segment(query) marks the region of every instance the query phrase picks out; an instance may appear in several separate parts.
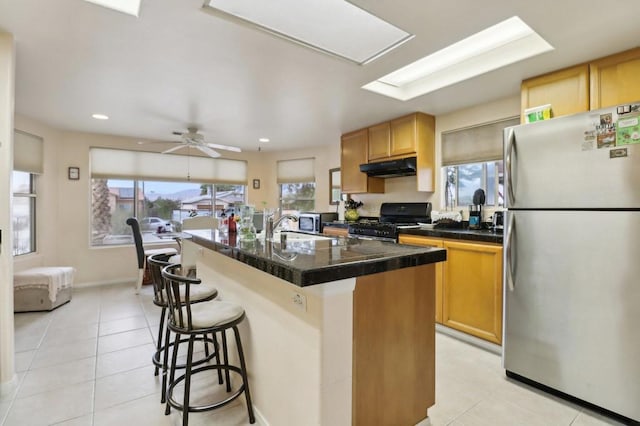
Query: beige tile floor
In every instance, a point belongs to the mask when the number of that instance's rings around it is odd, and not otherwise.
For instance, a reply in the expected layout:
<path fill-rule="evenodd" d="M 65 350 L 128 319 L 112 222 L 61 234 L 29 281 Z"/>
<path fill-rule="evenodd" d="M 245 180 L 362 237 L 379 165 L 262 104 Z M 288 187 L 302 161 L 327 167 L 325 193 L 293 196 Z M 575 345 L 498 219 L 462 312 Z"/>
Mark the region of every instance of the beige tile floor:
<path fill-rule="evenodd" d="M 75 289 L 72 302 L 52 312 L 15 314 L 15 329 L 16 366 L 19 384 L 14 393 L 0 396 L 0 424 L 6 426 L 49 425 L 83 426 L 122 425 L 181 425 L 181 415 L 174 410 L 170 416 L 165 416 L 160 400 L 160 382 L 154 375 L 150 361 L 159 317 L 159 308 L 153 305 L 151 287 L 145 286 L 139 296 L 134 295 L 132 284 Z M 430 411 L 430 421 L 433 426 L 566 425 L 578 426 L 621 425 L 615 421 L 505 378 L 499 356 L 442 334 L 437 334 L 436 404 Z M 248 425 L 245 400 L 240 398 L 228 406 L 216 411 L 190 415 L 190 423 L 194 425 Z M 195 398 L 211 389 L 205 377 L 193 383 Z"/>

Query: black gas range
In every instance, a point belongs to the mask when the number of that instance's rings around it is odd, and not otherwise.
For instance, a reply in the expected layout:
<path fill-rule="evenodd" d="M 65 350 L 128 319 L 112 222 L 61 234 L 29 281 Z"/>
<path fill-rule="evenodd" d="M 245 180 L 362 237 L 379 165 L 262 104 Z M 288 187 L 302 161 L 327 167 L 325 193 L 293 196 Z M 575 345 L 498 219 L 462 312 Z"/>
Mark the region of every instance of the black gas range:
<path fill-rule="evenodd" d="M 431 223 L 430 215 L 431 211 L 431 203 L 383 203 L 381 206 L 379 220 L 365 220 L 353 223 L 348 225 L 348 232 L 349 236 L 357 238 L 370 239 L 393 242 L 397 242 L 399 230 L 414 227 L 420 227 L 419 223 Z"/>

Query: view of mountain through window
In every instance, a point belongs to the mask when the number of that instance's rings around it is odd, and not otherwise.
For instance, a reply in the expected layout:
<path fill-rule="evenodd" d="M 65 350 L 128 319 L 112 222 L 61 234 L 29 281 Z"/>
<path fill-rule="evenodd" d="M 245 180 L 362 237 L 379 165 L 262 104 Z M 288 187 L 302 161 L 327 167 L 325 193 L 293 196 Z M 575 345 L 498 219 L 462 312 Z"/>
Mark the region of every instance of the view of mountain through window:
<path fill-rule="evenodd" d="M 91 244 L 95 246 L 121 244 L 132 244 L 131 228 L 125 223 L 128 217 L 137 217 L 140 223 L 144 243 L 162 241 L 156 234 L 166 232 L 180 232 L 183 218 L 195 216 L 219 216 L 224 211 L 227 216 L 234 211 L 234 206 L 245 202 L 246 187 L 244 185 L 204 184 L 189 182 L 165 182 L 107 179 L 92 179 L 92 197 L 91 220 L 92 229 Z"/>

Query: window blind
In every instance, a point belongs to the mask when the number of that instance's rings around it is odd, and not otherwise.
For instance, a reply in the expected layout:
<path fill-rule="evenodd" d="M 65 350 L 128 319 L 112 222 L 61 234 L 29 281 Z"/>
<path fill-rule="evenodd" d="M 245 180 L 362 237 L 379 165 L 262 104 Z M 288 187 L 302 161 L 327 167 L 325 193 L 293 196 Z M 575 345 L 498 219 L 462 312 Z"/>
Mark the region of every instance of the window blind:
<path fill-rule="evenodd" d="M 520 124 L 520 117 L 516 117 L 485 124 L 457 130 L 446 132 L 441 134 L 442 150 L 442 165 L 445 166 L 499 160 L 503 158 L 503 130 L 507 127 Z"/>
<path fill-rule="evenodd" d="M 305 159 L 282 160 L 277 162 L 277 183 L 279 184 L 290 183 L 315 182 L 315 158 L 303 158 Z"/>
<path fill-rule="evenodd" d="M 14 134 L 14 170 L 37 174 L 43 173 L 43 138 L 15 129 Z"/>
<path fill-rule="evenodd" d="M 222 183 L 247 185 L 247 161 L 241 160 L 190 156 L 101 148 L 90 148 L 90 159 L 91 177 L 97 178 L 140 179 L 162 181 L 191 181 L 201 183 Z"/>

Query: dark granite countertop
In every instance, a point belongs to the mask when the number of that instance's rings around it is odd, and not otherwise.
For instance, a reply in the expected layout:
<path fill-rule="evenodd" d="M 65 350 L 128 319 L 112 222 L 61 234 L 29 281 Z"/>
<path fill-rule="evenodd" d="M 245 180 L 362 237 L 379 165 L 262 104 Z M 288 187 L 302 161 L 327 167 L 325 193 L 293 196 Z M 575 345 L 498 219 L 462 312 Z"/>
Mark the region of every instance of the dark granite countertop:
<path fill-rule="evenodd" d="M 190 230 L 185 232 L 192 236 L 191 240 L 195 243 L 287 281 L 301 287 L 398 269 L 433 263 L 446 260 L 446 250 L 437 248 L 408 246 L 385 242 L 338 237 L 327 237 L 315 240 L 293 238 L 304 234 L 295 233 L 283 243 L 279 240 L 266 243 L 260 239 L 250 242 L 238 241 L 235 233 L 224 237 L 216 230 Z"/>
<path fill-rule="evenodd" d="M 400 231 L 400 235 L 415 235 L 428 237 L 445 238 L 471 241 L 478 242 L 484 242 L 502 244 L 503 242 L 503 232 L 486 229 L 478 230 L 464 229 L 448 229 L 444 228 L 438 229 L 430 229 L 417 228 L 413 229 L 404 229 Z"/>
<path fill-rule="evenodd" d="M 467 228 L 453 229 L 442 228 L 436 229 L 428 229 L 416 228 L 414 229 L 404 229 L 400 230 L 400 234 L 419 235 L 429 237 L 446 238 L 472 241 L 485 242 L 503 244 L 503 235 L 502 231 L 495 231 L 487 229 L 477 230 L 472 230 Z M 348 222 L 344 221 L 335 221 L 333 222 L 324 223 L 325 226 L 339 228 L 348 228 Z"/>

